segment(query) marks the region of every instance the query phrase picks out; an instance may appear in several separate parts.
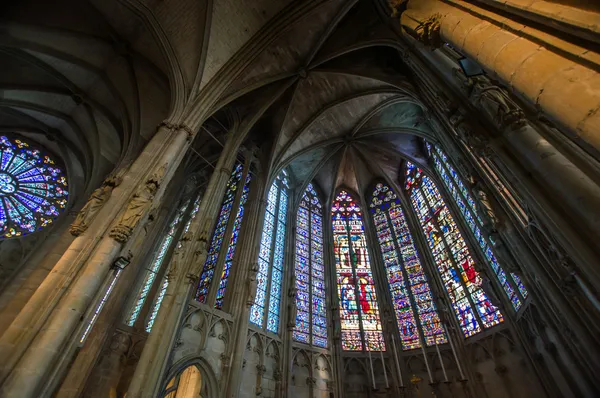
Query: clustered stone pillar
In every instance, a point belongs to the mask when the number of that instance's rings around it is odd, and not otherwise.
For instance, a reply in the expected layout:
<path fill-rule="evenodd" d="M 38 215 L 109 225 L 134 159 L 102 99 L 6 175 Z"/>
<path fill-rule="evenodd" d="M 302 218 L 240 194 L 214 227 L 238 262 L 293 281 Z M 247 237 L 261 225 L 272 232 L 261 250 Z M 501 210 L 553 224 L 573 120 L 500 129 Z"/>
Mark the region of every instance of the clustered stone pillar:
<path fill-rule="evenodd" d="M 85 314 L 102 284 L 114 259 L 118 256 L 127 240 L 139 232 L 140 221 L 146 217 L 153 203 L 161 199 L 164 189 L 158 189 L 170 178 L 184 155 L 190 135 L 188 127 L 162 126 L 126 174 L 120 187 L 97 210 L 99 215 L 91 221 L 90 227 L 77 238 L 57 263 L 52 271 L 0 340 L 0 356 L 5 359 L 1 375 L 4 382 L 2 392 L 3 396 L 36 397 L 48 381 L 45 377 L 54 371 L 59 363 L 69 362 L 63 351 L 73 335 L 81 326 Z"/>
<path fill-rule="evenodd" d="M 161 386 L 162 375 L 165 370 L 168 355 L 170 351 L 191 291 L 197 281 L 207 257 L 207 243 L 214 224 L 227 185 L 240 143 L 240 137 L 233 133 L 229 133 L 227 140 L 210 180 L 199 209 L 198 215 L 192 223 L 189 230 L 181 240 L 181 247 L 177 248 L 170 262 L 168 277 L 170 281 L 158 314 L 147 341 L 127 393 L 130 398 L 139 397 L 158 396 Z"/>
<path fill-rule="evenodd" d="M 530 101 L 567 129 L 597 150 L 600 150 L 600 74 L 593 69 L 583 65 L 583 61 L 600 66 L 600 59 L 591 55 L 580 63 L 571 60 L 588 52 L 584 49 L 562 41 L 555 37 L 488 11 L 462 0 L 410 0 L 401 17 L 401 23 L 406 32 L 428 45 L 435 46 L 447 42 L 477 62 L 491 75 L 495 76 L 514 92 Z M 552 50 L 552 46 L 564 52 L 572 52 L 568 58 Z"/>

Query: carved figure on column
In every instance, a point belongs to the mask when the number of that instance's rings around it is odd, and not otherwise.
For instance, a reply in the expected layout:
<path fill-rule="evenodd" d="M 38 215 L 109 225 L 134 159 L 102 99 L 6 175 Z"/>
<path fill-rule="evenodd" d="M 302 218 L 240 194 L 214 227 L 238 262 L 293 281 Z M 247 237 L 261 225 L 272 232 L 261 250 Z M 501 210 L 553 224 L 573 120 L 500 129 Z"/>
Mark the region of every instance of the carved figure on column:
<path fill-rule="evenodd" d="M 166 165 L 163 165 L 158 171 L 153 174 L 146 182 L 133 196 L 124 212 L 119 219 L 116 226 L 110 231 L 109 236 L 121 243 L 126 243 L 146 211 L 150 207 L 164 176 L 166 169 Z"/>
<path fill-rule="evenodd" d="M 250 270 L 247 284 L 248 292 L 247 305 L 252 306 L 254 302 L 256 294 L 257 286 L 257 277 L 259 269 L 258 263 L 256 262 L 252 264 Z"/>
<path fill-rule="evenodd" d="M 475 203 L 479 214 L 482 219 L 484 228 L 488 234 L 491 234 L 498 231 L 501 227 L 502 223 L 500 219 L 497 215 L 491 200 L 479 181 L 477 181 L 471 174 L 468 178 L 470 189 L 475 199 Z"/>
<path fill-rule="evenodd" d="M 297 306 L 296 301 L 297 289 L 296 287 L 293 287 L 288 290 L 288 321 L 287 323 L 288 329 L 292 329 L 296 326 Z"/>
<path fill-rule="evenodd" d="M 388 5 L 392 11 L 391 17 L 396 17 L 400 17 L 399 16 L 405 7 L 402 7 L 409 1 L 407 0 L 387 0 Z"/>
<path fill-rule="evenodd" d="M 93 192 L 87 202 L 79 212 L 75 220 L 70 227 L 70 233 L 74 236 L 78 236 L 85 232 L 98 213 L 111 196 L 113 189 L 119 185 L 122 180 L 120 176 L 112 175 L 105 179 L 102 185 Z"/>
<path fill-rule="evenodd" d="M 481 278 L 482 281 L 481 286 L 483 290 L 487 296 L 494 306 L 499 307 L 500 303 L 500 301 L 493 288 L 491 280 L 486 276 L 484 272 L 480 271 L 479 270 Z"/>
<path fill-rule="evenodd" d="M 499 128 L 502 131 L 506 129 L 517 130 L 526 124 L 525 114 L 517 104 L 510 98 L 508 93 L 502 88 L 494 84 L 488 77 L 484 76 L 466 77 L 463 72 L 456 67 L 453 72 L 455 76 L 462 84 L 474 105 L 486 113 L 489 117 Z"/>
<path fill-rule="evenodd" d="M 418 21 L 418 25 L 411 32 L 411 28 L 406 31 L 416 39 L 428 46 L 436 48 L 442 45 L 442 41 L 440 33 L 441 23 L 441 16 L 439 13 L 435 13 L 426 19 L 422 21 Z"/>
<path fill-rule="evenodd" d="M 449 117 L 449 122 L 453 127 L 457 134 L 459 139 L 468 147 L 474 151 L 478 155 L 484 157 L 489 157 L 493 154 L 489 142 L 489 138 L 480 133 L 477 133 L 465 124 L 465 116 L 457 110 L 456 112 Z"/>

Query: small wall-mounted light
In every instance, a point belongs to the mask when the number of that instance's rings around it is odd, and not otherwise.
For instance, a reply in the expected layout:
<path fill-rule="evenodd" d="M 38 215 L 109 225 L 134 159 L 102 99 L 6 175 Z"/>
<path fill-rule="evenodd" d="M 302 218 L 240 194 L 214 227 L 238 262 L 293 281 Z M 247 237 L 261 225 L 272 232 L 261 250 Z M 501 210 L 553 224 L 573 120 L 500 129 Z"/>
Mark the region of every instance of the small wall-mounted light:
<path fill-rule="evenodd" d="M 128 258 L 121 256 L 114 261 L 112 267 L 113 269 L 122 271 L 130 264 L 130 260 Z"/>
<path fill-rule="evenodd" d="M 479 64 L 466 57 L 463 57 L 457 60 L 464 74 L 468 77 L 472 77 L 482 75 L 486 73 Z"/>

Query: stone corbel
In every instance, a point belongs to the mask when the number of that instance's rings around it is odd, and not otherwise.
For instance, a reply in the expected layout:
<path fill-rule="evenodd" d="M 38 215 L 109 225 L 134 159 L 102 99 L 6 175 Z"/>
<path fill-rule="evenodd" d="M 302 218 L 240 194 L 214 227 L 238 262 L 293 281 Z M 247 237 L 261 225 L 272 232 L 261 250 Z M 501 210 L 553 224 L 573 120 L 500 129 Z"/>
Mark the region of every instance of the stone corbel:
<path fill-rule="evenodd" d="M 133 231 L 151 205 L 153 200 L 164 177 L 166 170 L 166 164 L 150 176 L 144 185 L 140 187 L 129 202 L 125 211 L 120 217 L 116 225 L 109 231 L 109 236 L 120 243 L 126 243 L 132 235 Z"/>
<path fill-rule="evenodd" d="M 97 188 L 91 195 L 84 207 L 79 212 L 75 220 L 70 227 L 70 233 L 74 236 L 79 236 L 84 233 L 95 218 L 98 213 L 103 207 L 110 197 L 114 188 L 118 186 L 122 181 L 121 175 L 111 175 L 105 179 L 101 187 Z"/>

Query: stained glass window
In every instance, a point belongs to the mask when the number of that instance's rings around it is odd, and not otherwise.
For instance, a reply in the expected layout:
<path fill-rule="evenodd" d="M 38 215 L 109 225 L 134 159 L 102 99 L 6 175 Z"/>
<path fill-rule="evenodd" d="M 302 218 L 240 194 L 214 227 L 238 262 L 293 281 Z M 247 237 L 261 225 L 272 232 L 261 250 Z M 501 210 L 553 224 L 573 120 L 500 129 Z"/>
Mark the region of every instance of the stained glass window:
<path fill-rule="evenodd" d="M 466 337 L 472 336 L 484 330 L 503 322 L 503 316 L 500 311 L 489 299 L 483 290 L 481 277 L 475 269 L 475 262 L 445 202 L 433 181 L 411 162 L 406 163 L 406 183 L 405 187 L 409 194 L 411 202 L 419 220 L 453 309 L 463 332 Z"/>
<path fill-rule="evenodd" d="M 164 275 L 163 275 L 160 287 L 152 305 L 152 307 L 147 320 L 145 328 L 146 332 L 150 332 L 159 310 L 165 295 L 169 282 L 166 271 Z M 201 195 L 199 195 L 195 201 L 188 220 L 187 221 L 181 234 L 182 237 L 187 233 L 193 221 L 196 217 L 200 207 Z M 178 243 L 178 247 L 182 247 L 181 239 Z"/>
<path fill-rule="evenodd" d="M 161 242 L 161 243 L 147 272 L 137 299 L 126 322 L 128 326 L 133 326 L 135 323 L 144 304 L 152 286 L 160 270 L 166 255 L 174 239 L 179 225 L 189 204 L 189 200 L 179 208 L 169 226 L 168 232 Z"/>
<path fill-rule="evenodd" d="M 323 252 L 322 205 L 313 186 L 309 184 L 301 200 L 297 215 L 297 227 L 295 266 L 296 302 L 297 309 L 296 324 L 293 333 L 293 337 L 296 341 L 321 347 L 327 347 L 327 321 L 325 291 Z"/>
<path fill-rule="evenodd" d="M 342 349 L 358 351 L 364 350 L 373 351 L 386 350 L 384 342 L 374 283 L 366 241 L 361 210 L 348 192 L 341 190 L 337 196 L 332 207 L 332 216 L 334 247 L 336 263 L 336 274 L 340 307 L 340 314 L 342 345 Z"/>
<path fill-rule="evenodd" d="M 398 197 L 394 191 L 386 184 L 378 183 L 372 194 L 370 208 L 373 218 L 379 243 L 400 334 L 402 346 L 404 350 L 420 348 L 423 338 L 426 345 L 442 344 L 447 342 L 434 301 L 430 286 L 422 266 Z M 418 331 L 422 327 L 422 337 Z"/>
<path fill-rule="evenodd" d="M 250 322 L 260 327 L 265 327 L 269 332 L 278 333 L 282 282 L 287 208 L 289 183 L 287 174 L 284 170 L 272 184 L 269 190 L 258 261 L 257 289 L 254 301 L 250 311 Z M 265 311 L 267 311 L 266 326 L 262 324 L 265 320 Z"/>
<path fill-rule="evenodd" d="M 44 154 L 38 149 L 34 149 L 27 143 L 18 139 L 13 139 L 0 135 L 0 240 L 29 234 L 48 226 L 66 208 L 68 196 L 66 178 L 62 170 L 55 165 L 55 161 L 49 156 Z"/>
<path fill-rule="evenodd" d="M 196 294 L 196 299 L 204 304 L 207 301 L 211 284 L 217 265 L 226 231 L 234 204 L 236 193 L 240 187 L 240 183 L 243 177 L 243 165 L 238 163 L 234 169 L 229 179 L 226 192 L 217 221 L 212 238 L 208 253 L 200 279 L 199 285 Z M 243 216 L 243 208 L 236 216 L 236 222 L 238 218 Z M 224 278 L 223 293 L 227 283 L 227 278 Z M 237 239 L 230 243 L 234 243 L 233 250 L 234 253 Z M 239 219 L 238 228 L 241 222 L 241 218 Z"/>
<path fill-rule="evenodd" d="M 439 147 L 426 144 L 430 153 L 436 170 L 452 196 L 467 224 L 473 233 L 487 261 L 515 310 L 521 308 L 523 299 L 527 297 L 527 291 L 520 279 L 515 273 L 507 275 L 498 261 L 492 248 L 493 246 L 488 237 L 482 230 L 483 223 L 473 197 L 454 168 L 449 162 L 445 154 Z"/>

